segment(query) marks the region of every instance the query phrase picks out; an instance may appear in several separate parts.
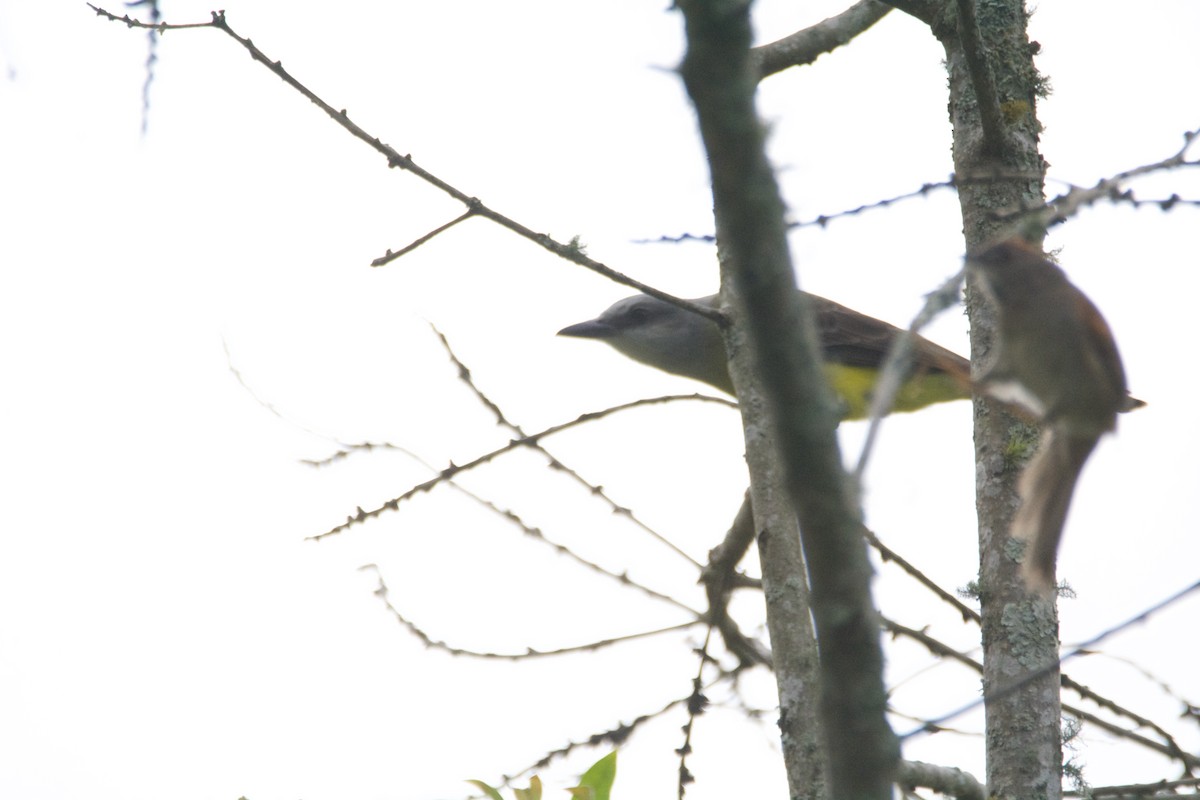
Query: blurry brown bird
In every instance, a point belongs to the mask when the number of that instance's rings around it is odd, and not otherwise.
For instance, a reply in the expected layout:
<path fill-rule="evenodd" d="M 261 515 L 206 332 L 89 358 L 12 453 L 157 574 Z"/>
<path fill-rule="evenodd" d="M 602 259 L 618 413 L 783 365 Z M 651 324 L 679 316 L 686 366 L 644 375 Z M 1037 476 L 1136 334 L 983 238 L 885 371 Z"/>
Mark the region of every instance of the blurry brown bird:
<path fill-rule="evenodd" d="M 1038 450 L 1019 480 L 1018 490 L 1023 502 L 1013 521 L 1011 535 L 1028 542 L 1023 568 L 1027 585 L 1044 593 L 1053 589 L 1058 548 L 1074 488 L 1084 464 L 1101 435 L 1115 429 L 1117 413 L 1143 404 L 1128 395 L 1124 370 L 1112 332 L 1092 302 L 1068 280 L 1063 270 L 1046 259 L 1040 249 L 1015 236 L 967 258 L 967 267 L 996 307 L 998 318 L 995 359 L 976 382 L 988 393 L 1001 401 L 1016 403 L 1035 415 L 1044 428 Z"/>

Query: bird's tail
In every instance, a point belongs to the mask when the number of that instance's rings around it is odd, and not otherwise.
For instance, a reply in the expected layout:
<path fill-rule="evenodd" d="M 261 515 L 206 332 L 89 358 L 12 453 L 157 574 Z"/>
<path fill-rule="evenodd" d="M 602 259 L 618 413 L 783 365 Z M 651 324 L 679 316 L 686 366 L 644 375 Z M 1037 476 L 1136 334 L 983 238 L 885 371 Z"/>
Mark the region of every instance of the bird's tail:
<path fill-rule="evenodd" d="M 1046 426 L 1038 450 L 1019 480 L 1018 489 L 1022 502 L 1012 522 L 1012 535 L 1027 542 L 1022 572 L 1028 587 L 1043 593 L 1052 593 L 1055 583 L 1055 568 L 1058 549 L 1074 489 L 1085 462 L 1097 443 L 1098 437 L 1076 435 Z"/>

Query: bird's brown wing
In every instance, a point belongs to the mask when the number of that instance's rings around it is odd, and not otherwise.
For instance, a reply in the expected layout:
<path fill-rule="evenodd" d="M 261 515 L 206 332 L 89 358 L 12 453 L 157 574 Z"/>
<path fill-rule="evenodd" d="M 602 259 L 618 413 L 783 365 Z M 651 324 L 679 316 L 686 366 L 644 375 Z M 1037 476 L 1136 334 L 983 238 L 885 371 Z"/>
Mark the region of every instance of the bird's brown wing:
<path fill-rule="evenodd" d="M 900 329 L 888 323 L 861 313 L 820 296 L 809 294 L 816 318 L 825 361 L 853 367 L 879 368 Z M 918 335 L 915 338 L 913 373 L 945 373 L 969 386 L 970 380 L 970 365 L 967 359 Z"/>

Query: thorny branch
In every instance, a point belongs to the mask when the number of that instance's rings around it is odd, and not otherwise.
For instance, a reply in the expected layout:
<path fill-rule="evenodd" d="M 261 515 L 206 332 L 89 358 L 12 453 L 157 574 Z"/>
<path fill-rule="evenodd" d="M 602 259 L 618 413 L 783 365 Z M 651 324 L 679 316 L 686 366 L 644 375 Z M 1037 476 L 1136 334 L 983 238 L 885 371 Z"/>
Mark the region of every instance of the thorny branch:
<path fill-rule="evenodd" d="M 593 571 L 636 589 L 651 597 L 674 605 L 699 618 L 702 614 L 671 596 L 657 591 L 635 581 L 626 574 L 617 574 L 583 557 L 565 545 L 551 540 L 538 528 L 529 524 L 511 509 L 505 509 L 473 492 L 454 480 L 448 480 L 450 487 L 496 514 L 517 527 L 527 536 L 551 547 L 558 553 Z M 418 455 L 401 446 L 386 442 L 370 442 L 348 443 L 306 427 L 285 416 L 276 406 L 258 394 L 235 365 L 226 343 L 225 351 L 229 369 L 239 383 L 257 403 L 283 422 L 312 435 L 332 441 L 339 449 L 322 459 L 302 459 L 301 463 L 316 467 L 323 467 L 348 457 L 353 453 L 370 452 L 376 450 L 390 450 L 402 453 L 432 472 L 437 470 Z M 617 507 L 609 500 L 616 514 L 624 510 L 625 515 L 637 522 L 631 511 Z M 740 634 L 731 620 L 728 626 L 733 629 L 726 635 L 731 637 Z M 557 462 L 558 468 L 574 474 L 568 467 Z M 491 407 L 491 401 L 481 395 L 480 400 Z M 593 492 L 603 496 L 602 487 L 595 487 Z M 699 563 L 687 558 L 699 568 Z M 643 524 L 639 523 L 643 529 L 650 530 Z"/>
<path fill-rule="evenodd" d="M 1184 198 L 1174 194 L 1166 198 L 1150 199 L 1137 198 L 1132 191 L 1123 187 L 1129 180 L 1156 172 L 1179 168 L 1200 166 L 1200 160 L 1188 160 L 1178 153 L 1158 162 L 1137 167 L 1100 180 L 1092 187 L 1069 186 L 1069 190 L 1037 207 L 993 211 L 991 218 L 997 221 L 1018 221 L 1027 217 L 1049 216 L 1044 225 L 1058 224 L 1076 215 L 1084 208 L 1103 200 L 1117 204 L 1124 203 L 1136 208 L 1151 206 L 1167 212 L 1177 206 L 1200 207 L 1200 199 Z M 997 169 L 971 175 L 953 175 L 942 181 L 926 183 L 911 191 L 862 204 L 855 207 L 805 220 L 787 223 L 790 230 L 814 227 L 825 228 L 833 221 L 862 214 L 869 211 L 885 209 L 904 201 L 926 197 L 938 190 L 953 189 L 968 185 L 1035 177 L 1022 172 Z M 715 243 L 715 235 L 687 233 L 634 240 L 640 244 L 660 243 L 673 244 L 688 242 Z M 1200 130 L 1185 132 L 1185 152 Z"/>
<path fill-rule="evenodd" d="M 1099 633 L 1042 669 L 1027 675 L 1022 679 L 992 692 L 993 696 L 1004 696 L 1057 669 L 1063 663 L 1077 656 L 1087 654 L 1091 648 L 1114 635 L 1134 625 L 1142 623 L 1157 613 L 1200 590 L 1199 580 L 1143 610 L 1134 616 Z M 1064 705 L 1064 709 L 1113 733 L 1141 744 L 1170 758 L 1178 760 L 1189 770 L 1200 768 L 1200 758 L 1184 751 L 1164 729 L 1137 715 L 1124 714 L 1141 725 L 1151 726 L 1165 741 L 1163 745 L 1099 719 L 1081 710 Z M 921 632 L 911 630 L 892 622 L 884 622 L 889 631 L 915 639 L 940 656 L 949 657 L 975 668 L 977 662 L 947 648 Z M 983 703 L 985 698 L 980 698 L 959 708 L 926 722 L 923 727 L 902 735 L 901 739 L 907 739 L 924 732 L 935 730 L 942 724 Z M 1063 686 L 1067 685 L 1065 680 L 1059 679 Z"/>
<path fill-rule="evenodd" d="M 1136 205 L 1140 202 L 1134 199 L 1132 192 L 1123 188 L 1128 181 L 1148 174 L 1180 168 L 1200 166 L 1200 159 L 1187 160 L 1187 152 L 1200 136 L 1200 128 L 1183 133 L 1184 143 L 1180 149 L 1170 156 L 1157 162 L 1135 167 L 1099 181 L 1090 188 L 1072 187 L 1069 191 L 1050 200 L 1042 207 L 1021 212 L 1011 212 L 1014 217 L 1032 216 L 1044 228 L 1061 223 L 1072 217 L 1084 208 L 1104 199 L 1114 202 L 1130 202 Z M 1158 203 L 1165 211 L 1177 204 L 1191 203 L 1174 196 Z"/>
<path fill-rule="evenodd" d="M 308 540 L 320 540 L 341 533 L 354 525 L 379 516 L 388 511 L 396 511 L 400 504 L 422 493 L 428 492 L 462 472 L 473 469 L 516 449 L 533 445 L 542 439 L 591 421 L 633 408 L 685 399 L 706 402 L 729 402 L 718 398 L 697 394 L 687 395 L 670 395 L 633 401 L 595 412 L 585 413 L 573 420 L 550 427 L 536 433 L 511 440 L 508 444 L 477 457 L 462 465 L 451 463 L 436 476 L 411 488 L 402 494 L 371 510 L 357 509 L 355 514 L 347 517 L 346 521 L 322 533 L 309 536 Z"/>
<path fill-rule="evenodd" d="M 770 663 L 770 656 L 758 642 L 743 633 L 728 612 L 729 589 L 737 563 L 744 554 L 744 548 L 734 562 L 715 564 L 711 553 L 709 563 L 702 569 L 701 578 L 708 591 L 709 610 L 705 616 L 709 623 L 720 631 L 728 649 L 738 657 L 742 666 Z M 553 456 L 540 442 L 531 444 L 548 458 L 552 468 L 565 472 L 595 495 L 607 502 L 613 512 L 622 514 L 644 531 L 699 568 L 701 565 L 667 539 L 638 519 L 631 510 L 615 503 L 600 486 L 591 483 Z M 522 428 L 509 420 L 497 403 L 491 400 L 475 382 L 468 367 L 458 358 L 445 336 L 433 329 L 458 372 L 459 378 L 465 383 L 479 401 L 496 417 L 497 423 L 522 437 L 526 435 Z M 713 591 L 713 575 L 721 575 L 721 591 Z M 607 574 L 612 574 L 585 560 L 586 564 Z M 629 583 L 627 576 L 621 575 L 620 579 Z M 580 558 L 568 550 L 571 557 Z"/>
<path fill-rule="evenodd" d="M 379 582 L 375 592 L 391 615 L 428 648 L 439 650 L 455 656 L 468 656 L 477 658 L 512 661 L 526 660 L 539 657 L 554 656 L 580 652 L 591 652 L 617 644 L 689 629 L 703 621 L 699 618 L 667 627 L 588 642 L 584 644 L 546 650 L 527 649 L 519 653 L 502 653 L 470 650 L 453 646 L 441 640 L 435 639 L 401 613 L 390 600 L 389 589 L 376 564 L 362 565 L 358 570 L 374 572 Z"/>
<path fill-rule="evenodd" d="M 310 101 L 351 134 L 385 157 L 389 166 L 407 171 L 463 204 L 467 209 L 466 213 L 403 248 L 404 252 L 408 252 L 466 218 L 477 216 L 490 220 L 560 257 L 598 273 L 608 278 L 722 324 L 725 318 L 717 310 L 681 299 L 634 279 L 587 256 L 578 240 L 562 243 L 545 234 L 537 232 L 489 207 L 480 200 L 463 192 L 417 164 L 410 155 L 402 154 L 353 122 L 345 109 L 335 109 L 283 68 L 281 61 L 272 60 L 247 38 L 239 35 L 228 24 L 223 11 L 212 12 L 212 20 L 206 23 L 177 24 L 159 23 L 153 25 L 141 22 L 126 15 L 120 17 L 89 3 L 95 13 L 112 21 L 122 22 L 131 27 L 151 29 L 160 33 L 170 30 L 198 28 L 213 28 L 224 32 L 245 48 L 253 58 Z M 389 250 L 379 263 L 390 261 L 396 255 Z"/>
<path fill-rule="evenodd" d="M 553 455 L 539 442 L 534 442 L 531 446 L 546 456 L 552 469 L 565 473 L 595 496 L 607 503 L 613 513 L 624 516 L 646 533 L 698 568 L 703 566 L 688 554 L 635 516 L 630 508 L 621 506 L 609 497 L 602 487 L 588 481 Z M 474 381 L 470 370 L 457 356 L 446 337 L 435 327 L 431 326 L 440 343 L 457 370 L 459 379 L 465 383 L 479 402 L 494 415 L 498 424 L 508 429 L 520 437 L 526 436 L 526 432 L 518 425 L 510 421 L 498 405 L 489 398 Z"/>

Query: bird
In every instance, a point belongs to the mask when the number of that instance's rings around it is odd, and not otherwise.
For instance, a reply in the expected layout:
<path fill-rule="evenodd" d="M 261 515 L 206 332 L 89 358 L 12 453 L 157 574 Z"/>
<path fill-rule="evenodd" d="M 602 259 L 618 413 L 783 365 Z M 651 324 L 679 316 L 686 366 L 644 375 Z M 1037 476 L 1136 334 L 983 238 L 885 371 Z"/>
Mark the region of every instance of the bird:
<path fill-rule="evenodd" d="M 984 248 L 966 259 L 967 272 L 997 310 L 994 358 L 975 381 L 991 397 L 1024 408 L 1042 427 L 1037 450 L 1022 471 L 1017 488 L 1021 503 L 1013 518 L 1009 535 L 1028 542 L 1021 570 L 1028 587 L 1047 594 L 1054 588 L 1057 555 L 1073 493 L 1084 465 L 1101 436 L 1115 430 L 1119 413 L 1145 404 L 1128 394 L 1125 370 L 1112 331 L 1098 309 L 1038 247 L 1018 235 Z"/>
<path fill-rule="evenodd" d="M 594 319 L 566 326 L 557 335 L 603 341 L 629 358 L 661 370 L 700 381 L 735 397 L 720 327 L 713 320 L 649 295 L 639 294 L 619 300 Z M 903 332 L 895 326 L 819 296 L 805 292 L 815 316 L 826 374 L 841 404 L 843 420 L 856 420 L 868 417 L 874 384 L 894 339 Z M 969 360 L 918 335 L 914 337 L 913 357 L 908 375 L 895 400 L 894 411 L 913 411 L 935 403 L 969 398 L 972 392 Z M 690 300 L 697 305 L 718 308 L 718 294 Z"/>

